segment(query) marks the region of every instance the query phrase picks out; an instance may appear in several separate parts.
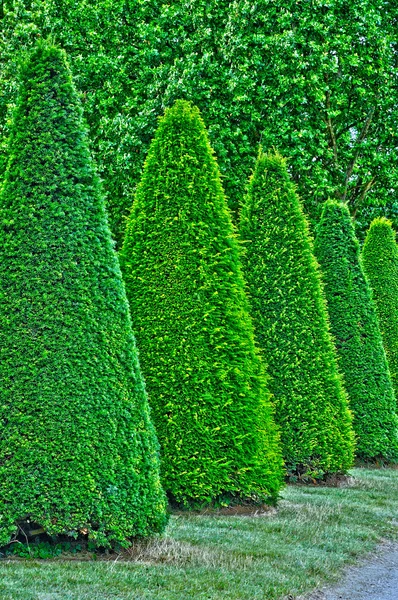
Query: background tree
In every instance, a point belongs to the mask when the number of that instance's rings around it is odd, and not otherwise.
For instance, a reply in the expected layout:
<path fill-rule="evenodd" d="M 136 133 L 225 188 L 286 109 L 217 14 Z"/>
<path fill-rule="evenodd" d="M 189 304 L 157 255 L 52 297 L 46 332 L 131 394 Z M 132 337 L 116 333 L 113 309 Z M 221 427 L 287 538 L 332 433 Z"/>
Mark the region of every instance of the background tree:
<path fill-rule="evenodd" d="M 322 203 L 330 196 L 347 201 L 361 234 L 365 231 L 379 205 L 388 205 L 388 214 L 396 218 L 397 160 L 395 133 L 397 126 L 397 93 L 396 10 L 394 1 L 368 0 L 331 0 L 327 3 L 287 0 L 237 0 L 233 2 L 208 1 L 162 3 L 158 1 L 103 0 L 90 4 L 81 0 L 5 0 L 0 45 L 0 121 L 6 126 L 5 115 L 14 102 L 17 86 L 15 75 L 18 58 L 37 36 L 51 33 L 70 55 L 76 82 L 81 94 L 95 154 L 106 187 L 112 230 L 119 244 L 123 236 L 132 193 L 139 179 L 144 158 L 157 125 L 157 117 L 178 98 L 192 100 L 201 110 L 208 126 L 210 139 L 219 159 L 227 196 L 232 207 L 236 210 L 255 160 L 255 153 L 259 140 L 265 148 L 278 147 L 282 154 L 290 157 L 292 175 L 313 223 L 318 220 Z"/>
<path fill-rule="evenodd" d="M 354 417 L 353 424 L 357 439 L 357 455 L 363 459 L 398 459 L 398 422 L 395 412 L 396 403 L 381 337 L 378 321 L 369 286 L 365 278 L 360 261 L 359 243 L 356 238 L 348 207 L 340 202 L 327 201 L 324 205 L 315 243 L 315 254 L 321 266 L 332 332 L 335 341 L 340 364 Z"/>
<path fill-rule="evenodd" d="M 252 324 L 248 311 L 237 243 L 220 180 L 218 168 L 198 109 L 184 101 L 177 101 L 161 120 L 146 161 L 142 180 L 137 190 L 121 254 L 121 262 L 155 423 L 161 444 L 163 484 L 172 499 L 178 503 L 197 504 L 219 501 L 275 498 L 281 486 L 281 454 L 262 368 L 254 343 Z"/>
<path fill-rule="evenodd" d="M 158 448 L 139 367 L 126 296 L 117 259 L 113 249 L 102 196 L 89 151 L 80 108 L 63 52 L 42 42 L 34 51 L 23 72 L 20 97 L 11 131 L 10 156 L 0 201 L 0 373 L 1 391 L 0 414 L 0 545 L 7 543 L 17 524 L 29 520 L 40 525 L 50 534 L 78 535 L 85 531 L 98 545 L 129 544 L 129 538 L 161 531 L 166 523 L 164 495 L 160 486 Z"/>
<path fill-rule="evenodd" d="M 396 395 L 398 394 L 398 251 L 395 234 L 390 221 L 382 217 L 374 219 L 367 234 L 363 248 L 362 255 L 364 267 L 372 289 L 387 358 Z"/>
<path fill-rule="evenodd" d="M 274 397 L 276 419 L 281 429 L 281 437 L 285 459 L 290 475 L 321 477 L 329 473 L 346 471 L 353 462 L 353 436 L 351 418 L 346 395 L 337 367 L 337 359 L 329 331 L 328 320 L 318 266 L 315 259 L 306 221 L 297 195 L 288 175 L 285 160 L 278 154 L 265 154 L 260 151 L 241 213 L 240 234 L 245 246 L 244 265 L 250 293 L 251 303 L 257 341 L 268 364 L 270 390 Z"/>
<path fill-rule="evenodd" d="M 374 204 L 390 205 L 390 211 L 398 212 L 395 202 L 397 156 L 395 138 L 397 119 L 396 84 L 398 72 L 396 68 L 396 40 L 390 23 L 394 3 L 375 0 L 346 2 L 336 0 L 326 3 L 289 0 L 273 2 L 261 0 L 254 5 L 248 1 L 237 0 L 231 8 L 228 29 L 228 51 L 231 67 L 230 77 L 235 95 L 241 102 L 253 104 L 250 112 L 251 126 L 261 133 L 261 142 L 264 148 L 277 147 L 282 154 L 288 156 L 293 179 L 304 202 L 304 208 L 314 224 L 320 216 L 322 204 L 329 196 L 346 202 L 356 219 L 359 233 L 364 233 Z"/>

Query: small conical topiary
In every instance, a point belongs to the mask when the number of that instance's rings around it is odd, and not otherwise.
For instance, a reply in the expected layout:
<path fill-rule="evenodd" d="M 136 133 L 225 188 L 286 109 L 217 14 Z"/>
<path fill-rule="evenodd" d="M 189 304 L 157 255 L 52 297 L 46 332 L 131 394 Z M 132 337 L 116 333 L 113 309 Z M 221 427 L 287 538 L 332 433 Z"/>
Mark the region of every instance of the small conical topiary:
<path fill-rule="evenodd" d="M 315 243 L 315 254 L 321 266 L 332 332 L 335 340 L 340 365 L 354 418 L 353 423 L 357 439 L 357 454 L 361 459 L 368 460 L 380 459 L 393 460 L 398 457 L 398 436 L 397 419 L 395 413 L 395 398 L 386 359 L 376 313 L 369 286 L 365 278 L 360 261 L 359 244 L 355 236 L 354 229 L 347 206 L 341 202 L 327 201 L 324 205 Z"/>
<path fill-rule="evenodd" d="M 132 536 L 142 536 L 162 531 L 166 522 L 165 497 L 160 485 L 158 447 L 138 362 L 127 301 L 117 258 L 114 252 L 99 184 L 89 152 L 79 104 L 63 52 L 47 43 L 40 43 L 23 70 L 20 95 L 12 130 L 8 168 L 0 201 L 0 394 L 0 545 L 7 543 L 18 524 L 25 533 L 40 526 L 49 534 L 85 535 L 99 546 L 127 545 Z"/>
<path fill-rule="evenodd" d="M 121 254 L 121 261 L 151 407 L 161 446 L 163 484 L 173 501 L 184 505 L 275 498 L 281 486 L 282 464 L 279 442 L 271 412 L 271 406 L 260 360 L 255 349 L 252 325 L 248 312 L 237 242 L 221 185 L 219 171 L 198 109 L 184 101 L 177 101 L 161 120 L 146 161 L 142 180 L 137 190 Z"/>
<path fill-rule="evenodd" d="M 362 252 L 363 265 L 371 287 L 378 317 L 396 398 L 398 397 L 398 250 L 395 232 L 390 221 L 382 217 L 374 220 L 371 224 L 365 240 Z"/>
<path fill-rule="evenodd" d="M 257 341 L 268 364 L 269 386 L 274 398 L 277 422 L 280 426 L 284 455 L 288 472 L 292 476 L 321 478 L 328 474 L 345 472 L 352 464 L 354 443 L 351 416 L 346 395 L 337 367 L 337 359 L 330 334 L 325 301 L 321 284 L 319 269 L 313 254 L 313 248 L 300 202 L 289 177 L 284 159 L 278 154 L 266 154 L 260 151 L 241 212 L 240 234 L 245 247 L 244 258 L 245 274 L 247 278 Z"/>

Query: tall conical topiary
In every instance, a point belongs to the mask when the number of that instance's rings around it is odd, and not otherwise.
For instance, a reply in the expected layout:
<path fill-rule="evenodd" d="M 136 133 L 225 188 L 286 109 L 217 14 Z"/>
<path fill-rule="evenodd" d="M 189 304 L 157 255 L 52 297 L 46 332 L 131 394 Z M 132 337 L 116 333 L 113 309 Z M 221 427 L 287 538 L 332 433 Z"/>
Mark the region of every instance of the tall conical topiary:
<path fill-rule="evenodd" d="M 340 364 L 354 417 L 353 424 L 357 439 L 357 455 L 365 460 L 398 458 L 398 430 L 395 412 L 395 398 L 386 359 L 375 308 L 368 283 L 365 278 L 360 260 L 359 246 L 347 206 L 339 202 L 327 201 L 324 206 L 315 243 L 315 254 L 321 266 L 332 332 L 335 340 Z"/>
<path fill-rule="evenodd" d="M 353 444 L 352 417 L 348 407 L 347 397 L 337 368 L 336 356 L 329 330 L 328 320 L 318 266 L 315 259 L 306 221 L 297 195 L 289 177 L 284 159 L 278 154 L 266 154 L 260 151 L 241 212 L 240 234 L 245 246 L 244 263 L 251 299 L 252 311 L 257 339 L 268 365 L 269 383 L 276 407 L 276 419 L 280 426 L 284 455 L 289 473 L 294 476 L 322 477 L 327 474 L 345 472 L 353 463 Z"/>
<path fill-rule="evenodd" d="M 362 252 L 363 265 L 371 287 L 378 317 L 383 340 L 396 397 L 398 397 L 398 250 L 395 232 L 390 221 L 382 217 L 374 220 L 371 224 L 365 240 Z"/>
<path fill-rule="evenodd" d="M 165 524 L 165 499 L 160 485 L 158 447 L 141 375 L 121 273 L 113 248 L 99 184 L 89 152 L 79 104 L 64 54 L 49 44 L 42 43 L 35 50 L 25 67 L 11 136 L 8 168 L 0 201 L 0 431 L 0 545 L 6 543 L 18 524 L 29 522 L 42 526 L 48 534 L 86 535 L 99 545 L 128 544 L 129 538 L 161 531 Z"/>
<path fill-rule="evenodd" d="M 238 247 L 220 180 L 219 171 L 198 109 L 184 101 L 177 101 L 161 120 L 146 161 L 142 180 L 137 190 L 121 256 L 121 261 L 151 407 L 161 446 L 163 483 L 171 498 L 181 504 L 203 504 L 216 501 L 275 498 L 281 486 L 281 453 L 261 364 L 256 351 L 241 270 Z"/>

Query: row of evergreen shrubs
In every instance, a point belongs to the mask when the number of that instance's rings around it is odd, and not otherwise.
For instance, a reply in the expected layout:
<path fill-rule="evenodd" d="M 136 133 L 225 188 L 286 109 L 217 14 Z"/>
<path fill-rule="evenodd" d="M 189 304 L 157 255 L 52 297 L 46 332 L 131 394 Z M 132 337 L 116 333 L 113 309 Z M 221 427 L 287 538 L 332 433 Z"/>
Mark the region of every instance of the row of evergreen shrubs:
<path fill-rule="evenodd" d="M 257 345 L 268 366 L 268 382 L 281 435 L 283 457 L 289 476 L 316 479 L 332 473 L 344 473 L 352 465 L 355 443 L 358 457 L 365 460 L 396 460 L 398 456 L 398 429 L 395 398 L 372 297 L 361 266 L 358 243 L 346 205 L 327 201 L 314 249 L 306 220 L 282 156 L 260 152 L 242 208 L 239 229 L 244 271 L 247 281 Z M 222 481 L 223 464 L 213 447 L 215 431 L 226 417 L 228 390 L 219 388 L 221 372 L 224 385 L 229 386 L 229 375 L 239 357 L 236 350 L 246 341 L 242 323 L 236 331 L 228 311 L 237 307 L 249 321 L 243 294 L 238 302 L 236 294 L 242 287 L 235 237 L 220 184 L 220 177 L 198 109 L 180 100 L 162 118 L 145 163 L 143 177 L 136 194 L 120 257 L 156 426 L 163 452 L 163 481 L 167 492 L 180 503 L 208 499 L 223 491 L 214 484 Z M 216 443 L 237 433 L 226 426 Z M 249 395 L 246 390 L 244 405 L 247 417 Z M 314 254 L 318 256 L 323 269 L 323 279 Z M 325 299 L 330 298 L 330 322 Z M 243 438 L 247 435 L 238 417 Z M 211 422 L 205 422 L 211 409 Z"/>
<path fill-rule="evenodd" d="M 24 69 L 21 92 L 10 139 L 8 168 L 0 198 L 1 305 L 0 326 L 2 401 L 0 405 L 0 546 L 27 520 L 40 525 L 50 534 L 88 535 L 98 545 L 128 544 L 131 537 L 161 532 L 167 521 L 164 488 L 172 502 L 185 506 L 219 503 L 276 501 L 284 479 L 283 457 L 289 475 L 305 479 L 345 473 L 354 461 L 354 424 L 360 458 L 391 460 L 397 458 L 397 431 L 394 396 L 371 296 L 360 266 L 358 249 L 347 210 L 333 202 L 326 205 L 315 248 L 324 271 L 326 296 L 330 299 L 330 326 L 320 272 L 301 205 L 281 156 L 260 153 L 241 212 L 239 238 L 231 221 L 216 162 L 199 110 L 180 100 L 162 117 L 145 164 L 143 176 L 135 197 L 120 258 L 126 292 L 111 239 L 101 190 L 89 152 L 80 108 L 63 52 L 48 43 L 40 43 Z M 151 408 L 151 417 L 130 322 L 135 330 Z M 351 401 L 352 417 L 340 369 Z M 161 446 L 160 462 L 155 427 Z M 386 304 L 381 290 L 380 307 Z"/>

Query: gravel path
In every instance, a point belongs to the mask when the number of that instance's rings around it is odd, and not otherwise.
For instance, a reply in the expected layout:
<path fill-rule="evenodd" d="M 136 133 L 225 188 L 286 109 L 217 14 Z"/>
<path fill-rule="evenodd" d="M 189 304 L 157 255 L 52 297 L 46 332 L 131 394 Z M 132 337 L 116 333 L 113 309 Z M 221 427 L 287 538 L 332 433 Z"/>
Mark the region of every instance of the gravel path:
<path fill-rule="evenodd" d="M 310 596 L 309 600 L 398 600 L 398 546 L 390 546 L 381 551 L 375 559 L 353 568 L 348 571 L 343 581 L 337 586 L 331 589 L 324 589 Z"/>

